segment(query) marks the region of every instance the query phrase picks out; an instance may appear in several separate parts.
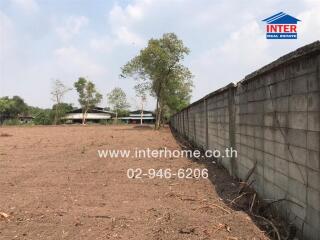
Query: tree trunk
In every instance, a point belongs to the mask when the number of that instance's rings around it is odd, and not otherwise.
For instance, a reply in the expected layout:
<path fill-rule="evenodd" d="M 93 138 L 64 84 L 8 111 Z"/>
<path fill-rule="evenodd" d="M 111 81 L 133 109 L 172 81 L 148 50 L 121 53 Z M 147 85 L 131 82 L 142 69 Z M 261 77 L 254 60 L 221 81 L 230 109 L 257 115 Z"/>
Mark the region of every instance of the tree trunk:
<path fill-rule="evenodd" d="M 157 126 L 159 113 L 159 100 L 157 97 L 156 104 L 156 115 L 155 126 L 155 130 L 157 130 Z"/>
<path fill-rule="evenodd" d="M 52 124 L 57 125 L 58 117 L 58 108 L 56 104 L 55 114 L 54 123 Z"/>
<path fill-rule="evenodd" d="M 161 105 L 158 99 L 157 102 L 157 108 L 156 112 L 157 110 L 156 119 L 155 128 L 157 131 L 160 127 L 161 120 L 162 110 Z"/>
<path fill-rule="evenodd" d="M 86 119 L 87 111 L 84 111 L 83 114 L 82 124 L 85 125 L 86 123 Z"/>
<path fill-rule="evenodd" d="M 140 125 L 144 124 L 143 123 L 143 110 L 144 106 L 143 105 L 143 101 L 141 104 L 141 112 Z"/>
<path fill-rule="evenodd" d="M 116 115 L 115 122 L 117 125 L 118 119 L 118 112 L 116 110 Z"/>

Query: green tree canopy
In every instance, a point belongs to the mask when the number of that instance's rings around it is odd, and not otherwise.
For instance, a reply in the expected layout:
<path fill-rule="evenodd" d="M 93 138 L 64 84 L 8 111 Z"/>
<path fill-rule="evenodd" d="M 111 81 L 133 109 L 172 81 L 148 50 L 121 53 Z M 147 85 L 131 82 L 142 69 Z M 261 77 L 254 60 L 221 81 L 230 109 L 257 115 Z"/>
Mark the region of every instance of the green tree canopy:
<path fill-rule="evenodd" d="M 125 92 L 120 88 L 118 87 L 116 87 L 109 93 L 107 95 L 108 102 L 111 106 L 116 115 L 116 120 L 117 122 L 118 114 L 121 113 L 126 112 L 130 106 L 127 100 Z"/>
<path fill-rule="evenodd" d="M 72 104 L 64 103 L 60 103 L 58 104 L 54 104 L 52 107 L 52 112 L 54 113 L 53 122 L 55 124 L 57 124 L 64 121 L 60 120 L 66 115 L 66 113 L 73 110 L 73 108 Z"/>
<path fill-rule="evenodd" d="M 139 54 L 122 67 L 121 77 L 132 77 L 143 82 L 149 88 L 151 95 L 156 98 L 156 129 L 160 128 L 160 122 L 162 118 L 164 108 L 166 107 L 174 111 L 180 110 L 180 106 L 185 106 L 185 101 L 189 102 L 191 93 L 192 81 L 192 75 L 188 68 L 187 68 L 180 63 L 188 53 L 189 55 L 189 49 L 183 45 L 183 41 L 179 39 L 174 33 L 166 33 L 159 39 L 150 39 L 147 47 L 141 50 Z M 176 92 L 177 94 L 173 97 Z"/>
<path fill-rule="evenodd" d="M 101 102 L 102 98 L 102 96 L 96 89 L 94 83 L 82 77 L 80 77 L 77 82 L 74 83 L 74 87 L 75 87 L 79 95 L 79 99 L 78 100 L 82 108 L 82 112 L 83 116 L 82 123 L 85 125 L 87 112 Z"/>
<path fill-rule="evenodd" d="M 7 97 L 4 97 L 0 98 L 0 117 L 13 118 L 15 118 L 19 116 L 20 115 L 24 115 L 28 113 L 28 106 L 21 97 L 17 96 L 12 96 L 14 97 L 10 98 L 6 96 Z"/>

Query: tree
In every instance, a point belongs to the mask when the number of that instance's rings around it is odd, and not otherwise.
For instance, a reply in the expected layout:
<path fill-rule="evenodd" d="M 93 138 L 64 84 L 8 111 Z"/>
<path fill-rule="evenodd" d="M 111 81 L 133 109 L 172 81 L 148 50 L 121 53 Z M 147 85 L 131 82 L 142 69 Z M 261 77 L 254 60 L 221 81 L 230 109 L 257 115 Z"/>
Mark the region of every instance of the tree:
<path fill-rule="evenodd" d="M 102 98 L 102 94 L 98 93 L 95 87 L 94 83 L 91 82 L 84 78 L 80 77 L 77 82 L 74 83 L 74 87 L 75 87 L 79 95 L 79 99 L 78 100 L 82 108 L 83 119 L 82 120 L 82 124 L 85 124 L 87 115 L 87 112 L 101 102 Z"/>
<path fill-rule="evenodd" d="M 59 118 L 59 107 L 62 105 L 60 105 L 64 96 L 68 91 L 72 90 L 73 89 L 69 88 L 63 84 L 60 80 L 55 80 L 53 83 L 53 88 L 51 92 L 52 98 L 56 106 L 55 110 L 54 108 L 55 114 L 53 124 L 56 125 L 60 119 Z"/>
<path fill-rule="evenodd" d="M 117 122 L 119 113 L 127 110 L 130 106 L 128 102 L 127 101 L 125 92 L 120 88 L 119 87 L 115 87 L 111 92 L 107 94 L 108 101 L 116 115 L 115 121 Z"/>
<path fill-rule="evenodd" d="M 21 97 L 17 96 L 12 96 L 14 97 L 10 98 L 6 96 L 7 97 L 4 97 L 0 98 L 0 121 L 1 123 L 4 119 L 9 118 L 13 119 L 18 117 L 20 115 L 24 115 L 28 113 L 28 106 Z"/>
<path fill-rule="evenodd" d="M 52 107 L 52 111 L 54 114 L 53 120 L 53 124 L 57 124 L 57 123 L 61 122 L 62 116 L 63 118 L 66 114 L 68 112 L 73 110 L 73 108 L 72 104 L 64 103 L 60 103 L 58 104 L 54 104 Z"/>
<path fill-rule="evenodd" d="M 165 106 L 169 107 L 169 99 L 172 97 L 171 94 L 178 90 L 174 90 L 173 87 L 176 86 L 189 91 L 183 91 L 190 96 L 192 83 L 192 76 L 189 70 L 180 63 L 188 53 L 189 55 L 189 49 L 185 47 L 182 41 L 178 39 L 174 33 L 166 33 L 159 39 L 152 39 L 148 41 L 148 46 L 140 51 L 140 53 L 125 65 L 121 69 L 122 73 L 121 74 L 122 77 L 132 77 L 136 79 L 141 79 L 149 84 L 151 95 L 156 98 L 156 119 L 155 128 L 159 129 L 163 113 L 163 110 Z M 189 97 L 183 97 L 186 99 Z M 177 100 L 181 100 L 179 97 Z"/>
<path fill-rule="evenodd" d="M 148 85 L 141 83 L 136 85 L 135 86 L 136 96 L 137 96 L 139 100 L 141 113 L 140 116 L 140 123 L 142 126 L 143 122 L 143 116 L 144 106 L 146 102 L 147 98 Z"/>

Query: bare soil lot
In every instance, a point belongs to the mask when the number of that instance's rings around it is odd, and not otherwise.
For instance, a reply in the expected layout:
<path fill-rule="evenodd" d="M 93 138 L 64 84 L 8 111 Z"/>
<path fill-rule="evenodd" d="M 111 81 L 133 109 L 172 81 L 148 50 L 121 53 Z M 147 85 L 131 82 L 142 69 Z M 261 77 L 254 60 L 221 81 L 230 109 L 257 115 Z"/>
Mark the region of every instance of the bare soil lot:
<path fill-rule="evenodd" d="M 129 158 L 98 158 L 97 149 L 130 149 L 141 148 L 159 149 L 166 147 L 170 149 L 180 149 L 169 128 L 159 131 L 131 126 L 59 126 L 57 127 L 10 127 L 0 128 L 0 211 L 8 216 L 0 215 L 0 239 L 140 239 L 253 239 L 269 239 L 253 222 L 246 213 L 232 209 L 222 201 L 212 180 L 206 179 L 181 179 L 174 177 L 167 179 L 154 178 L 131 179 L 127 178 L 127 168 L 155 169 L 169 168 L 173 171 L 182 168 L 205 168 L 204 164 L 185 158 L 174 159 L 166 158 L 149 159 Z M 225 174 L 224 170 L 215 168 L 210 170 L 211 179 L 220 174 Z"/>

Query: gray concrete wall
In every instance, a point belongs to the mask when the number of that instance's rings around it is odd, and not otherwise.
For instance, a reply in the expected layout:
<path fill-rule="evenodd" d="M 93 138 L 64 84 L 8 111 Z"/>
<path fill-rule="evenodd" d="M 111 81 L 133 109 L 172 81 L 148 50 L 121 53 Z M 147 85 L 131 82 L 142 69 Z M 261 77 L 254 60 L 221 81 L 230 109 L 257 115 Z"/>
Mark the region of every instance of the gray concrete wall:
<path fill-rule="evenodd" d="M 279 202 L 278 207 L 281 213 L 296 225 L 304 239 L 320 239 L 320 113 L 320 42 L 315 42 L 282 57 L 274 62 L 251 74 L 235 85 L 231 84 L 206 96 L 175 115 L 171 118 L 171 124 L 177 131 L 202 148 L 212 150 L 217 149 L 224 152 L 225 148 L 234 147 L 238 153 L 238 158 L 220 158 L 221 162 L 233 175 L 243 179 L 257 161 L 256 168 L 251 178 L 254 182 L 254 187 L 262 198 L 277 200 L 283 198 L 289 200 Z"/>

